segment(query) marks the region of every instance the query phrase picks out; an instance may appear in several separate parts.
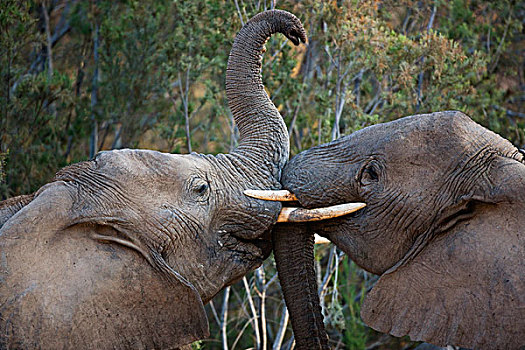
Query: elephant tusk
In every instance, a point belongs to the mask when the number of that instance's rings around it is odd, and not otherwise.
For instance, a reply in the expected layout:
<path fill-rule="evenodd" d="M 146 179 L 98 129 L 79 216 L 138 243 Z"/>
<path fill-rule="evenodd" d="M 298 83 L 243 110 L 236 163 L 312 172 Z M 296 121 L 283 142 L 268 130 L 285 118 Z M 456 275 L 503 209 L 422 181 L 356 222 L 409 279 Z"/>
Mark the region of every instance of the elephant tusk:
<path fill-rule="evenodd" d="M 271 201 L 297 201 L 296 195 L 287 190 L 244 190 L 244 194 L 251 197 Z"/>
<path fill-rule="evenodd" d="M 318 221 L 337 217 L 349 214 L 365 207 L 366 203 L 347 203 L 323 208 L 308 209 L 293 207 L 283 207 L 276 222 L 301 222 Z"/>
<path fill-rule="evenodd" d="M 315 242 L 315 244 L 330 244 L 331 242 L 331 241 L 324 237 L 319 236 L 318 234 L 314 234 Z"/>

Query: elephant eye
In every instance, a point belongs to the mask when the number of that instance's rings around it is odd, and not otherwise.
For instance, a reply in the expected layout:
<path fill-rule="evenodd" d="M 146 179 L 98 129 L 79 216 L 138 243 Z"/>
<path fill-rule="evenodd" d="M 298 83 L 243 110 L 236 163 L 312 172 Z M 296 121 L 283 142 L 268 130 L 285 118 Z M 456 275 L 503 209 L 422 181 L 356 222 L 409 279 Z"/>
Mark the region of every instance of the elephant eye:
<path fill-rule="evenodd" d="M 200 198 L 197 200 L 205 200 L 210 191 L 209 190 L 209 184 L 203 179 L 199 177 L 195 177 L 192 181 L 190 185 L 190 191 L 196 196 Z"/>
<path fill-rule="evenodd" d="M 375 169 L 371 168 L 367 168 L 365 171 L 365 175 L 369 177 L 371 181 L 377 181 L 378 177 L 378 175 Z"/>
<path fill-rule="evenodd" d="M 360 181 L 361 185 L 365 186 L 379 181 L 379 175 L 380 173 L 379 166 L 376 161 L 373 160 L 367 163 L 362 169 L 360 176 Z"/>
<path fill-rule="evenodd" d="M 195 189 L 196 193 L 198 193 L 200 195 L 204 194 L 208 188 L 208 185 L 206 184 L 202 184 L 200 185 Z"/>

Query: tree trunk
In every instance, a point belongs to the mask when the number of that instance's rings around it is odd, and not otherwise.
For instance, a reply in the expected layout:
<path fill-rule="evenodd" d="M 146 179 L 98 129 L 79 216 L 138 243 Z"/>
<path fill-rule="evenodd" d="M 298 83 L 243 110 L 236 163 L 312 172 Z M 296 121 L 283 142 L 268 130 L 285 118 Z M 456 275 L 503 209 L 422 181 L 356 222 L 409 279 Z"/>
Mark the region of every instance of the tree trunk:
<path fill-rule="evenodd" d="M 314 235 L 303 225 L 280 224 L 274 227 L 272 240 L 274 245 L 274 254 L 282 290 L 289 313 L 296 342 L 296 349 L 328 349 L 328 338 L 325 330 L 317 291 L 318 287 L 316 282 L 314 266 Z"/>
<path fill-rule="evenodd" d="M 100 30 L 100 26 L 97 20 L 95 18 L 94 31 L 93 54 L 95 68 L 93 74 L 92 84 L 91 99 L 91 114 L 92 130 L 90 140 L 90 159 L 93 158 L 98 151 L 97 147 L 98 145 L 98 123 L 95 112 L 98 102 L 99 59 Z"/>

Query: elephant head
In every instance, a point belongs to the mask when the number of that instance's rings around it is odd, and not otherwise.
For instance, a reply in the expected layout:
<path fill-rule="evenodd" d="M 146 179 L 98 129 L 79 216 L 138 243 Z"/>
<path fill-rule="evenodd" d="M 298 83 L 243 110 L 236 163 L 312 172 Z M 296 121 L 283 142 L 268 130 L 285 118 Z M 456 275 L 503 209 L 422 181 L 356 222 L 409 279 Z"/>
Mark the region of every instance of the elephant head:
<path fill-rule="evenodd" d="M 235 39 L 227 67 L 226 88 L 229 105 L 240 132 L 239 146 L 231 153 L 214 156 L 198 154 L 176 155 L 144 150 L 119 150 L 99 153 L 94 159 L 67 167 L 58 172 L 54 181 L 44 186 L 33 195 L 19 197 L 0 203 L 0 302 L 0 348 L 174 348 L 208 336 L 208 325 L 203 305 L 222 289 L 261 264 L 271 251 L 271 231 L 282 204 L 259 201 L 245 196 L 242 191 L 248 188 L 279 189 L 281 172 L 289 154 L 288 135 L 282 118 L 264 90 L 260 73 L 265 41 L 274 33 L 281 32 L 295 44 L 306 41 L 305 32 L 299 20 L 289 12 L 274 10 L 254 16 L 241 30 Z"/>
<path fill-rule="evenodd" d="M 448 344 L 477 349 L 517 349 L 525 345 L 525 156 L 508 141 L 477 124 L 461 112 L 440 112 L 403 118 L 392 122 L 369 127 L 337 140 L 302 152 L 290 161 L 283 172 L 282 185 L 292 192 L 303 206 L 309 208 L 355 201 L 366 202 L 365 208 L 347 216 L 317 223 L 279 225 L 274 231 L 276 255 L 283 291 L 289 305 L 294 332 L 303 348 L 326 348 L 326 342 L 313 273 L 311 233 L 315 232 L 331 240 L 362 268 L 381 276 L 364 301 L 361 313 L 363 320 L 374 329 L 397 336 L 409 335 L 413 340 L 421 340 L 444 346 Z"/>

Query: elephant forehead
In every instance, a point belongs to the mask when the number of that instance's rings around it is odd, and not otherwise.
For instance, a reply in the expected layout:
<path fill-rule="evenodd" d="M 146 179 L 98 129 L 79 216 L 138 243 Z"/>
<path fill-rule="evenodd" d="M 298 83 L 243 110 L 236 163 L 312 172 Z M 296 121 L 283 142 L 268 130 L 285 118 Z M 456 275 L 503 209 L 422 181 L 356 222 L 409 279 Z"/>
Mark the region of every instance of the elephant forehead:
<path fill-rule="evenodd" d="M 446 169 L 485 150 L 489 150 L 495 153 L 505 153 L 511 145 L 498 135 L 476 123 L 463 113 L 459 112 L 439 112 L 435 113 L 418 115 L 406 117 L 387 123 L 375 125 L 361 130 L 338 142 L 353 154 L 346 157 L 371 156 L 383 156 L 388 164 L 404 163 L 414 166 L 422 165 L 429 168 Z"/>
<path fill-rule="evenodd" d="M 74 164 L 64 168 L 56 174 L 55 180 L 61 180 L 78 186 L 79 192 L 79 197 L 76 205 L 83 207 L 102 205 L 108 210 L 114 211 L 118 208 L 135 208 L 135 210 L 154 210 L 164 203 L 180 204 L 186 200 L 188 189 L 198 178 L 207 179 L 208 168 L 206 161 L 192 155 L 172 155 L 154 151 L 140 150 L 119 150 L 99 153 L 93 160 Z"/>
<path fill-rule="evenodd" d="M 165 176 L 174 177 L 183 177 L 200 169 L 204 171 L 205 163 L 202 159 L 193 155 L 177 155 L 149 150 L 137 150 L 126 149 L 122 150 L 117 150 L 102 152 L 97 155 L 94 160 L 98 169 L 117 175 L 122 175 L 132 177 L 142 176 L 159 177 Z"/>
<path fill-rule="evenodd" d="M 459 112 L 439 112 L 430 114 L 418 115 L 406 117 L 387 123 L 375 125 L 361 130 L 352 135 L 353 139 L 351 142 L 355 144 L 364 151 L 366 149 L 373 152 L 392 153 L 392 155 L 402 155 L 406 154 L 411 155 L 409 151 L 416 153 L 420 153 L 428 149 L 434 149 L 436 152 L 431 151 L 428 153 L 434 153 L 449 150 L 456 147 L 464 147 L 473 141 L 472 133 L 479 134 L 478 125 L 463 114 Z"/>

